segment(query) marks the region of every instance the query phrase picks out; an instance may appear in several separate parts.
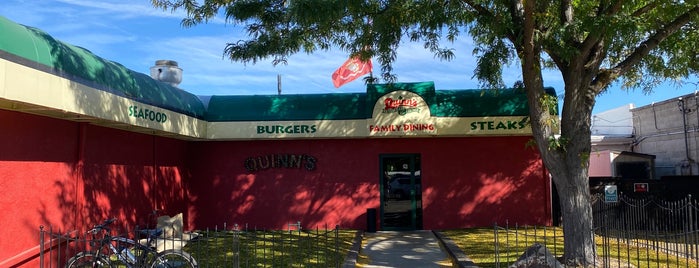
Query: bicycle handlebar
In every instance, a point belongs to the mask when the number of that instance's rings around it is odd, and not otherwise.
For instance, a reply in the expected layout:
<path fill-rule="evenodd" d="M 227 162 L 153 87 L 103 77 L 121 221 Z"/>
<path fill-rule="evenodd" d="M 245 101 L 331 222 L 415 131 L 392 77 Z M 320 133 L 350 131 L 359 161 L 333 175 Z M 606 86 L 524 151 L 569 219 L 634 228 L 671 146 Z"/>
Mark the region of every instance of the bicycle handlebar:
<path fill-rule="evenodd" d="M 118 219 L 114 218 L 112 218 L 104 221 L 102 224 L 96 225 L 90 230 L 87 232 L 90 233 L 95 234 L 100 231 L 102 230 L 106 230 L 109 231 L 109 230 L 108 226 L 115 222 Z"/>

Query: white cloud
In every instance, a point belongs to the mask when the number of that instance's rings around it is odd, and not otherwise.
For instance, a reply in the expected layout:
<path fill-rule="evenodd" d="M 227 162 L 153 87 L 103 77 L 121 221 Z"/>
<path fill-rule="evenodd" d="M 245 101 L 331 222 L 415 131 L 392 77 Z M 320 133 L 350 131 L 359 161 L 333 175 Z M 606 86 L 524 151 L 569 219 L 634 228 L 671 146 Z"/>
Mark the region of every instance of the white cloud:
<path fill-rule="evenodd" d="M 128 19 L 146 16 L 149 17 L 175 18 L 180 19 L 184 17 L 186 13 L 182 11 L 177 11 L 173 12 L 157 9 L 150 4 L 150 1 L 134 0 L 114 0 L 110 1 L 106 0 L 95 1 L 75 0 L 55 0 L 58 2 L 80 8 L 82 14 L 99 15 L 106 15 L 121 19 Z M 110 19 L 106 17 L 103 17 L 103 19 Z"/>

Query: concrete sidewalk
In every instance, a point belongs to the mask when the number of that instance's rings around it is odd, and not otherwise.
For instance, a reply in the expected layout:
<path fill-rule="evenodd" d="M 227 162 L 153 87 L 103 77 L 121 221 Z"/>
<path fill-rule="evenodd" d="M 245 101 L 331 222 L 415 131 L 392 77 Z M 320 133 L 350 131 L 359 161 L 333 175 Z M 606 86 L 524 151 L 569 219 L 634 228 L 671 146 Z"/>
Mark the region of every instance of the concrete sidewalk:
<path fill-rule="evenodd" d="M 419 231 L 382 231 L 374 233 L 364 233 L 364 242 L 360 254 L 364 256 L 368 259 L 368 264 L 356 265 L 360 267 L 382 268 L 397 267 L 451 267 L 451 262 L 449 257 L 445 251 L 441 248 L 438 240 L 432 231 L 426 230 Z"/>

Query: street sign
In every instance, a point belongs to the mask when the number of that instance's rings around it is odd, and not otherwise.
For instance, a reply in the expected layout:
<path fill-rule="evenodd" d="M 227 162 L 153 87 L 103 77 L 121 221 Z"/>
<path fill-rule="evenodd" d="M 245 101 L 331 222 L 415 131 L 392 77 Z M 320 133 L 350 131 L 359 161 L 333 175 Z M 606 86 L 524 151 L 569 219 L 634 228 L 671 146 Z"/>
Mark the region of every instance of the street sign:
<path fill-rule="evenodd" d="M 618 202 L 618 197 L 617 186 L 615 185 L 606 185 L 604 189 L 604 198 L 605 202 L 610 203 L 614 203 Z"/>
<path fill-rule="evenodd" d="M 634 183 L 634 192 L 649 192 L 648 183 Z"/>

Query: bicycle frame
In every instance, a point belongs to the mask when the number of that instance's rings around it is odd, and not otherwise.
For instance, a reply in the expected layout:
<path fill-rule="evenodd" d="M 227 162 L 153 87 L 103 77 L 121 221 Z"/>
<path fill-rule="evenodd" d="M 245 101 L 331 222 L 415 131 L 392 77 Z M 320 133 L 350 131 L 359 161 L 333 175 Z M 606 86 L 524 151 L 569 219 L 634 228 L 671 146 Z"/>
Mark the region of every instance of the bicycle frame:
<path fill-rule="evenodd" d="M 128 267 L 135 267 L 135 265 L 140 265 L 144 264 L 145 259 L 147 255 L 151 253 L 156 255 L 156 252 L 149 247 L 142 245 L 136 241 L 128 238 L 122 237 L 118 237 L 110 236 L 110 240 L 107 244 L 112 254 L 116 255 L 118 260 L 125 264 Z M 132 254 L 125 256 L 122 252 L 130 250 L 130 247 L 142 251 L 139 255 L 139 258 L 138 258 Z M 128 247 L 118 248 L 112 243 L 115 242 L 119 245 L 123 244 L 128 245 Z"/>
<path fill-rule="evenodd" d="M 149 230 L 140 230 L 140 232 L 146 236 L 146 243 L 143 244 L 136 240 L 120 236 L 112 236 L 110 228 L 108 226 L 116 220 L 110 219 L 88 231 L 92 236 L 92 241 L 90 242 L 91 250 L 94 254 L 95 258 L 99 259 L 103 256 L 109 259 L 112 254 L 116 256 L 117 260 L 122 262 L 127 268 L 140 267 L 147 264 L 158 256 L 156 249 L 150 246 L 153 240 L 159 236 L 160 232 Z M 125 256 L 126 255 L 121 253 L 130 250 L 136 250 L 139 252 L 133 252 Z M 97 237 L 99 233 L 103 233 L 103 237 L 99 239 Z M 147 256 L 151 256 L 154 258 L 149 260 Z"/>

